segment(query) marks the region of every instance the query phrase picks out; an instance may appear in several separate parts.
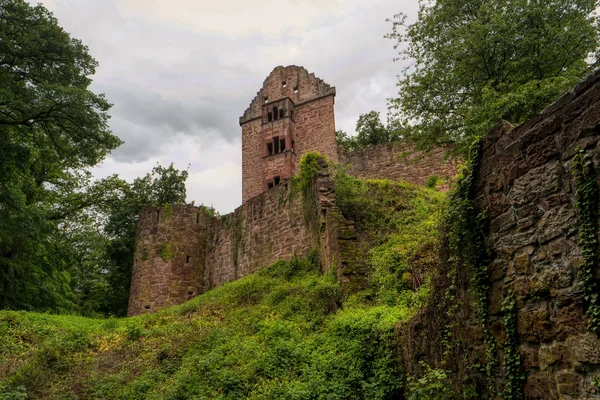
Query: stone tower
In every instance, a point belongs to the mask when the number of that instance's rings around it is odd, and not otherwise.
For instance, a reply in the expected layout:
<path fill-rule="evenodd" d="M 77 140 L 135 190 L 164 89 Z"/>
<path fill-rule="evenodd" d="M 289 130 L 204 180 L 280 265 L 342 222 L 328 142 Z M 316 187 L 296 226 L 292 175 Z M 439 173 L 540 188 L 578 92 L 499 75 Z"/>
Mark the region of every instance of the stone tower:
<path fill-rule="evenodd" d="M 250 199 L 288 179 L 295 174 L 300 159 L 304 153 L 311 151 L 319 152 L 335 163 L 338 159 L 335 137 L 334 107 L 335 89 L 302 67 L 297 66 L 279 67 L 274 69 L 264 82 L 263 86 L 239 120 L 242 131 L 242 200 L 245 204 Z"/>

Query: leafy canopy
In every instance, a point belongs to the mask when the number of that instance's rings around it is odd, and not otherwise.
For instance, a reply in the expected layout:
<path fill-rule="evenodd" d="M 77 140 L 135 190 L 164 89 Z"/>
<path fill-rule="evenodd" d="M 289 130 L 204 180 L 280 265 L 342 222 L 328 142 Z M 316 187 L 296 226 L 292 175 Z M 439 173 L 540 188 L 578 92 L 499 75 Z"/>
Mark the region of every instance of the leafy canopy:
<path fill-rule="evenodd" d="M 347 151 L 359 150 L 371 146 L 388 143 L 399 140 L 401 136 L 400 131 L 395 129 L 392 125 L 385 126 L 382 122 L 380 117 L 380 113 L 375 111 L 371 111 L 360 115 L 356 125 L 356 136 L 350 136 L 345 132 L 341 130 L 336 132 L 336 143 Z"/>
<path fill-rule="evenodd" d="M 396 41 L 395 48 L 399 50 L 400 58 L 411 62 L 398 78 L 399 96 L 389 102 L 391 114 L 406 128 L 406 137 L 415 141 L 424 149 L 444 143 L 457 143 L 459 151 L 465 152 L 474 138 L 481 137 L 490 128 L 502 119 L 517 124 L 539 112 L 575 84 L 595 65 L 599 42 L 598 22 L 594 12 L 599 3 L 594 0 L 554 0 L 542 1 L 520 0 L 437 0 L 430 2 L 422 2 L 417 21 L 408 25 L 404 14 L 397 14 L 392 21 L 392 31 L 386 37 Z"/>

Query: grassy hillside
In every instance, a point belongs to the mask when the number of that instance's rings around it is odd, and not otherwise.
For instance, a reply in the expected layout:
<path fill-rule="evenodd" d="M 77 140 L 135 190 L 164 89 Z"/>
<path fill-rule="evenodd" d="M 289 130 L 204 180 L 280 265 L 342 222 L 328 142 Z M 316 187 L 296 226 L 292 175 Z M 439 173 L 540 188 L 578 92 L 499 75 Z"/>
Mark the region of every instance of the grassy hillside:
<path fill-rule="evenodd" d="M 384 399 L 397 398 L 403 391 L 403 376 L 398 363 L 393 329 L 398 321 L 408 318 L 428 300 L 428 270 L 435 262 L 436 230 L 445 196 L 433 190 L 384 181 L 361 181 L 339 174 L 336 183 L 338 202 L 345 215 L 355 221 L 370 269 L 369 287 L 348 298 L 343 298 L 333 274 L 322 274 L 316 256 L 273 264 L 252 275 L 224 285 L 179 306 L 169 308 L 154 314 L 124 319 L 93 319 L 22 312 L 0 312 L 0 399 L 42 398 L 47 399 L 213 399 Z"/>

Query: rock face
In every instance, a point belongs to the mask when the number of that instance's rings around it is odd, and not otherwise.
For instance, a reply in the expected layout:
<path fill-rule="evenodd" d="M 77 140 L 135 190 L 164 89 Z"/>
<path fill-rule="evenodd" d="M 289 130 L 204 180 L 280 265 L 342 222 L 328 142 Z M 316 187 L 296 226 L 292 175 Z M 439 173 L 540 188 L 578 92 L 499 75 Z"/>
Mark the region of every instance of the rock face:
<path fill-rule="evenodd" d="M 512 290 L 517 310 L 516 326 L 522 369 L 525 374 L 523 393 L 527 399 L 551 399 L 600 398 L 600 341 L 597 335 L 589 332 L 585 301 L 578 269 L 583 261 L 579 237 L 573 171 L 573 158 L 577 149 L 583 150 L 592 158 L 597 170 L 600 164 L 600 72 L 597 71 L 539 115 L 516 127 L 503 123 L 491 130 L 482 142 L 481 157 L 474 184 L 474 204 L 477 210 L 486 214 L 489 222 L 484 233 L 485 243 L 490 255 L 487 327 L 493 336 L 496 344 L 495 354 L 487 360 L 483 336 L 473 310 L 474 298 L 468 276 L 464 277 L 462 289 L 460 278 L 464 271 L 459 271 L 459 294 L 465 300 L 458 311 L 463 361 L 454 360 L 457 377 L 461 377 L 461 366 L 484 364 L 494 358 L 499 364 L 491 374 L 501 393 L 506 383 L 503 346 L 507 339 L 502 302 Z M 429 326 L 435 318 L 445 318 L 434 308 L 429 308 L 417 315 L 410 323 L 399 327 L 404 345 L 403 357 L 408 371 L 418 376 L 423 372 L 413 366 L 419 358 L 440 367 L 443 349 L 439 346 L 425 344 L 443 340 L 443 336 Z M 435 290 L 441 307 L 443 299 L 440 294 L 451 284 L 440 279 Z M 487 390 L 483 373 L 481 379 L 471 379 L 482 394 Z M 410 337 L 415 343 L 407 343 Z"/>

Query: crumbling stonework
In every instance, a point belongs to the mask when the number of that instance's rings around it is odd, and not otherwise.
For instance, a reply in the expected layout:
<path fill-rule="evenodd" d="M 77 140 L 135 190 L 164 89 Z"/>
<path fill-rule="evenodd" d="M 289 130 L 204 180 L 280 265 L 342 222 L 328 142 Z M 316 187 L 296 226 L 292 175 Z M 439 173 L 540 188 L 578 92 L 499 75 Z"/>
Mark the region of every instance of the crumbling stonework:
<path fill-rule="evenodd" d="M 458 172 L 459 161 L 455 158 L 450 157 L 451 148 L 438 147 L 427 153 L 415 151 L 414 146 L 406 142 L 396 142 L 370 147 L 356 151 L 346 151 L 341 148 L 338 149 L 338 156 L 340 164 L 348 169 L 349 174 L 360 178 L 381 179 L 400 180 L 419 185 L 424 185 L 429 177 L 436 176 L 440 178 L 438 189 L 443 190 L 448 190 L 454 178 Z"/>
<path fill-rule="evenodd" d="M 475 370 L 467 370 L 461 375 L 461 366 L 493 364 L 493 380 L 501 394 L 506 382 L 506 369 L 503 364 L 507 335 L 502 304 L 510 290 L 515 296 L 517 312 L 516 332 L 520 343 L 521 367 L 525 375 L 523 391 L 526 399 L 583 399 L 600 398 L 600 341 L 597 334 L 589 332 L 583 286 L 578 270 L 583 261 L 578 228 L 573 161 L 577 149 L 585 150 L 598 170 L 600 162 L 600 72 L 596 72 L 540 114 L 517 127 L 504 123 L 491 130 L 483 140 L 480 164 L 477 169 L 474 190 L 474 203 L 478 211 L 484 212 L 490 222 L 484 233 L 485 245 L 492 257 L 488 270 L 490 287 L 487 294 L 489 318 L 487 325 L 497 344 L 495 353 L 488 359 L 481 329 L 476 320 L 473 308 L 474 297 L 467 271 L 459 270 L 455 303 L 460 298 L 460 344 L 465 350 L 455 362 L 454 378 L 469 376 L 471 381 L 453 382 L 458 386 L 468 383 L 477 387 L 481 396 L 487 396 L 484 376 L 477 382 Z M 444 278 L 448 271 L 443 270 L 434 290 L 436 304 L 423 310 L 408 323 L 398 327 L 406 370 L 413 375 L 420 376 L 418 361 L 425 361 L 436 368 L 442 366 L 444 333 L 439 329 L 432 329 L 432 321 L 443 318 L 435 309 L 444 304 L 443 292 L 452 284 Z M 452 321 L 441 322 L 442 327 Z M 596 264 L 596 279 L 599 272 Z"/>

